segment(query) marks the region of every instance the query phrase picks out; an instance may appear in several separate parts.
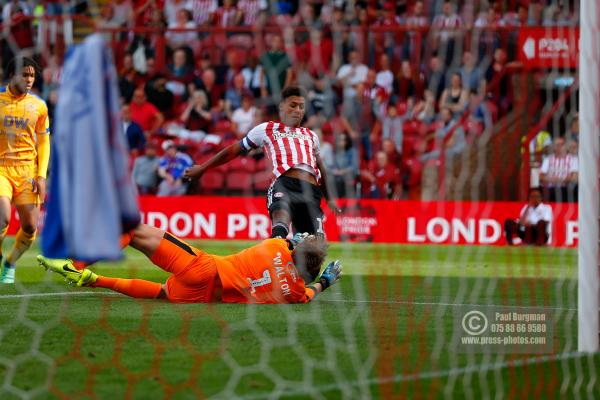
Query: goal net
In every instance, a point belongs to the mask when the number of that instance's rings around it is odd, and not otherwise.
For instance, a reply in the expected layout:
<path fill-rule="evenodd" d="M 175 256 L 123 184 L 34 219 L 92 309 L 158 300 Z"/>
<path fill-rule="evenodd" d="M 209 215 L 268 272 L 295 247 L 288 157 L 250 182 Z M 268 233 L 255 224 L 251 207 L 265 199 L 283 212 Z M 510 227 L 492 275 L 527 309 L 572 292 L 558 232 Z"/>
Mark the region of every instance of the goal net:
<path fill-rule="evenodd" d="M 598 391 L 598 244 L 599 10 L 594 1 L 418 1 L 410 2 L 336 1 L 127 1 L 7 2 L 2 11 L 1 63 L 3 83 L 0 101 L 0 151 L 16 134 L 10 103 L 20 101 L 11 91 L 7 67 L 11 58 L 32 57 L 41 67 L 32 91 L 48 104 L 51 136 L 57 122 L 54 111 L 64 92 L 65 54 L 96 32 L 111 51 L 120 95 L 118 125 L 128 144 L 129 172 L 138 190 L 142 223 L 165 230 L 199 251 L 222 256 L 235 254 L 272 236 L 272 223 L 267 204 L 273 177 L 273 157 L 268 150 L 255 149 L 188 182 L 181 178 L 186 160 L 202 165 L 228 146 L 240 142 L 256 124 L 281 120 L 281 89 L 294 84 L 306 89 L 303 125 L 319 136 L 319 153 L 339 215 L 322 202 L 324 228 L 329 245 L 326 263 L 340 259 L 344 277 L 307 304 L 171 303 L 164 299 L 134 299 L 106 289 L 69 286 L 37 264 L 37 242 L 16 262 L 16 283 L 0 285 L 0 399 L 71 398 L 259 399 L 266 398 L 593 398 Z M 98 275 L 164 283 L 170 275 L 130 246 L 118 262 L 101 261 L 88 267 Z M 22 217 L 13 207 L 3 255 L 10 253 Z M 268 271 L 266 281 L 250 280 L 251 288 L 272 281 Z"/>

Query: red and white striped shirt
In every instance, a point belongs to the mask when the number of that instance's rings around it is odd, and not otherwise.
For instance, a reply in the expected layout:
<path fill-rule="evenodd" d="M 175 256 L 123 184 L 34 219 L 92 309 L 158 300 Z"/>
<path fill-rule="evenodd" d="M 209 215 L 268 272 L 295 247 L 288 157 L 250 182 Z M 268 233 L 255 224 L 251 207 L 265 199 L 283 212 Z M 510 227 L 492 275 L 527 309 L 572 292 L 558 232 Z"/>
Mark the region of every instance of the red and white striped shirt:
<path fill-rule="evenodd" d="M 206 23 L 211 15 L 217 10 L 218 6 L 217 0 L 192 0 L 192 11 L 194 22 L 199 25 L 202 25 Z"/>
<path fill-rule="evenodd" d="M 569 176 L 572 172 L 578 173 L 578 157 L 568 154 L 561 157 L 552 154 L 543 160 L 540 173 L 545 174 L 548 180 L 556 182 L 555 185 L 559 185 L 566 184 Z"/>
<path fill-rule="evenodd" d="M 268 4 L 262 0 L 240 0 L 237 4 L 237 8 L 243 12 L 243 25 L 248 26 L 253 26 L 261 10 L 268 8 Z"/>
<path fill-rule="evenodd" d="M 276 178 L 292 168 L 299 168 L 313 173 L 317 179 L 320 179 L 320 172 L 317 166 L 316 158 L 319 153 L 320 143 L 318 136 L 308 128 L 300 127 L 289 127 L 281 123 L 270 121 L 256 126 L 242 139 L 241 144 L 246 151 L 264 146 L 265 153 L 272 163 L 273 167 L 273 173 Z"/>

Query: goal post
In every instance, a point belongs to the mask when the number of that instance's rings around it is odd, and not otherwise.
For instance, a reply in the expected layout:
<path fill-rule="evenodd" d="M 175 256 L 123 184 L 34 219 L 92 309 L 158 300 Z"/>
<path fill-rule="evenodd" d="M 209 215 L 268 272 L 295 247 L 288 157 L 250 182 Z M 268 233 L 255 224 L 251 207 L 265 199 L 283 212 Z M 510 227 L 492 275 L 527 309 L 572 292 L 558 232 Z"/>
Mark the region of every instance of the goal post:
<path fill-rule="evenodd" d="M 580 85 L 580 124 L 581 128 L 579 152 L 580 165 L 579 190 L 579 227 L 578 270 L 578 351 L 583 352 L 597 352 L 599 344 L 599 245 L 599 213 L 600 201 L 598 179 L 599 160 L 600 122 L 600 7 L 595 0 L 581 0 L 580 53 L 579 73 Z"/>

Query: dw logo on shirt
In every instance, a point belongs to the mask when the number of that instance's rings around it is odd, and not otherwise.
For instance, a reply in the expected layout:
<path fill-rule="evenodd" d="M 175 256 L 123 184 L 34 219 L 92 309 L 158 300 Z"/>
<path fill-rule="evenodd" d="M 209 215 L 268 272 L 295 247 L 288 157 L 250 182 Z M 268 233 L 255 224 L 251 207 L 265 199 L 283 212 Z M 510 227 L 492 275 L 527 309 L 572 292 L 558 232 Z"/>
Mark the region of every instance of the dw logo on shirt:
<path fill-rule="evenodd" d="M 4 127 L 9 128 L 15 125 L 16 128 L 21 129 L 25 129 L 29 123 L 29 119 L 25 119 L 21 117 L 16 117 L 9 115 L 5 115 L 4 118 L 3 123 Z"/>

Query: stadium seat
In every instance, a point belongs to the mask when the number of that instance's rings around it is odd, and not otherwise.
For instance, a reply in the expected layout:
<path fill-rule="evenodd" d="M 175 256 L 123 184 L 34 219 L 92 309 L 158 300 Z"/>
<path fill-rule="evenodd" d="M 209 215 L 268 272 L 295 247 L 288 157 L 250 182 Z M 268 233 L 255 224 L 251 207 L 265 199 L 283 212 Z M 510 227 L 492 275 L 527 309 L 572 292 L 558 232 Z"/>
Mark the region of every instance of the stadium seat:
<path fill-rule="evenodd" d="M 223 173 L 217 170 L 212 170 L 205 173 L 200 179 L 200 193 L 205 194 L 214 194 L 222 192 L 225 186 L 225 181 Z"/>
<path fill-rule="evenodd" d="M 254 170 L 254 160 L 250 157 L 244 156 L 240 156 L 227 163 L 227 167 L 228 171 L 239 171 L 252 173 Z"/>
<path fill-rule="evenodd" d="M 252 179 L 252 172 L 246 171 L 235 170 L 227 173 L 226 180 L 226 185 L 228 194 L 241 194 L 248 195 L 252 193 L 253 184 Z"/>
<path fill-rule="evenodd" d="M 270 164 L 267 163 L 267 158 L 263 157 L 255 161 L 254 168 L 254 172 L 257 172 L 270 171 Z"/>
<path fill-rule="evenodd" d="M 264 195 L 267 191 L 273 179 L 273 175 L 271 171 L 264 170 L 261 172 L 257 172 L 252 175 L 253 187 L 255 195 Z"/>

